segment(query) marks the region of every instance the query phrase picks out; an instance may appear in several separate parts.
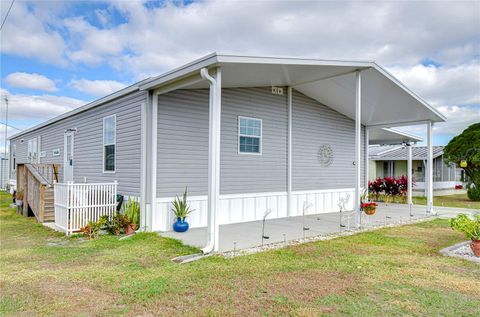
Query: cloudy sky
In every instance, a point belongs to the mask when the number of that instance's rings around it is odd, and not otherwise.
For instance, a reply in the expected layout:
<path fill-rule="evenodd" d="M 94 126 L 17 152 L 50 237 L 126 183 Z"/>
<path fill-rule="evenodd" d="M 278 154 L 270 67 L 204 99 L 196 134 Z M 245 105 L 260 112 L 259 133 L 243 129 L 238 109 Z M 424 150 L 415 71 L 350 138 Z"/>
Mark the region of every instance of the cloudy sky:
<path fill-rule="evenodd" d="M 9 100 L 9 135 L 96 99 L 149 76 L 156 75 L 214 51 L 240 54 L 294 56 L 335 59 L 374 60 L 385 67 L 414 91 L 445 114 L 449 122 L 436 125 L 434 143 L 439 145 L 446 144 L 450 138 L 472 123 L 480 121 L 480 1 L 278 1 L 82 1 L 30 1 L 15 0 L 1 31 L 1 122 L 5 121 L 5 95 Z M 1 0 L 0 17 L 3 22 L 11 4 L 11 0 Z M 423 136 L 425 127 L 403 128 Z M 3 125 L 0 137 L 4 138 Z"/>

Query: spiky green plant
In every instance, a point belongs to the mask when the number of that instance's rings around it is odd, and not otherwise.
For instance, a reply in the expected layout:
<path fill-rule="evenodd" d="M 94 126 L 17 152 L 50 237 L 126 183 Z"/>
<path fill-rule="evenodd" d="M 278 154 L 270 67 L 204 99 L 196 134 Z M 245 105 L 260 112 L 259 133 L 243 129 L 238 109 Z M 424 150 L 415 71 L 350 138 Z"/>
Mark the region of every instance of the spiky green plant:
<path fill-rule="evenodd" d="M 187 188 L 186 188 L 182 198 L 178 196 L 176 196 L 174 200 L 172 202 L 172 209 L 171 209 L 174 214 L 176 218 L 179 218 L 183 220 L 191 213 L 195 210 L 191 209 L 187 202 Z"/>
<path fill-rule="evenodd" d="M 140 221 L 140 205 L 138 201 L 136 199 L 129 197 L 127 201 L 123 204 L 124 215 L 129 219 L 131 223 L 136 224 L 137 228 L 139 227 Z"/>

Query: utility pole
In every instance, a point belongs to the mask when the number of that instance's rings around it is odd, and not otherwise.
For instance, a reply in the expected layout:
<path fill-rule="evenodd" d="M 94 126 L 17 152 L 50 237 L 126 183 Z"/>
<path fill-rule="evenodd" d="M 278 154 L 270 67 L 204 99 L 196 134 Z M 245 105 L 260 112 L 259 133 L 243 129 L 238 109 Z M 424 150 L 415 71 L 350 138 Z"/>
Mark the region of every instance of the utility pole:
<path fill-rule="evenodd" d="M 7 157 L 7 142 L 8 122 L 8 98 L 9 97 L 5 96 L 6 110 L 5 129 L 4 151 L 4 157 L 2 161 L 0 162 L 2 163 L 1 168 L 1 184 L 2 188 L 7 188 L 6 183 L 7 183 L 6 180 L 4 180 L 5 171 L 4 171 L 6 163 L 8 162 Z M 4 163 L 5 161 L 5 165 Z"/>

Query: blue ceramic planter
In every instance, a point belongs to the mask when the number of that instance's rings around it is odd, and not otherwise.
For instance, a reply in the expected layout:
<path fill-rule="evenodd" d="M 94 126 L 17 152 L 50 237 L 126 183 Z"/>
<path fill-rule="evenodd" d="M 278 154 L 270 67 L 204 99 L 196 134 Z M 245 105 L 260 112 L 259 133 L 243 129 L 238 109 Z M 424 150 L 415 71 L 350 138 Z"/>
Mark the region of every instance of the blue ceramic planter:
<path fill-rule="evenodd" d="M 173 225 L 173 230 L 176 232 L 184 232 L 188 230 L 189 228 L 189 224 L 184 220 L 186 219 L 177 218 L 177 220 Z"/>

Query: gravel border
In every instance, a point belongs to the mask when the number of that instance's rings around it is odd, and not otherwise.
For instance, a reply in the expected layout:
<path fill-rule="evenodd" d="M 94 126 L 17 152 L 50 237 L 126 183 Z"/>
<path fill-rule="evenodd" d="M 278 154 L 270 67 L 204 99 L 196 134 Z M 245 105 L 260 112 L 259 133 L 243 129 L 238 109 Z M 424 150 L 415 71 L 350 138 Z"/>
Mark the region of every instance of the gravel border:
<path fill-rule="evenodd" d="M 475 256 L 470 248 L 471 241 L 465 241 L 443 249 L 439 251 L 442 255 L 447 256 L 459 258 L 471 261 L 480 264 L 480 257 Z"/>
<path fill-rule="evenodd" d="M 363 232 L 367 232 L 382 228 L 395 227 L 403 225 L 412 224 L 430 221 L 439 218 L 436 216 L 427 217 L 413 220 L 399 220 L 391 222 L 386 225 L 374 225 L 364 228 L 353 230 L 347 230 L 331 234 L 325 234 L 308 237 L 304 239 L 288 240 L 290 241 L 273 243 L 249 248 L 223 252 L 218 253 L 218 255 L 228 258 L 252 254 L 260 252 L 285 248 L 301 244 L 317 241 L 329 240 L 340 237 L 349 236 Z"/>

